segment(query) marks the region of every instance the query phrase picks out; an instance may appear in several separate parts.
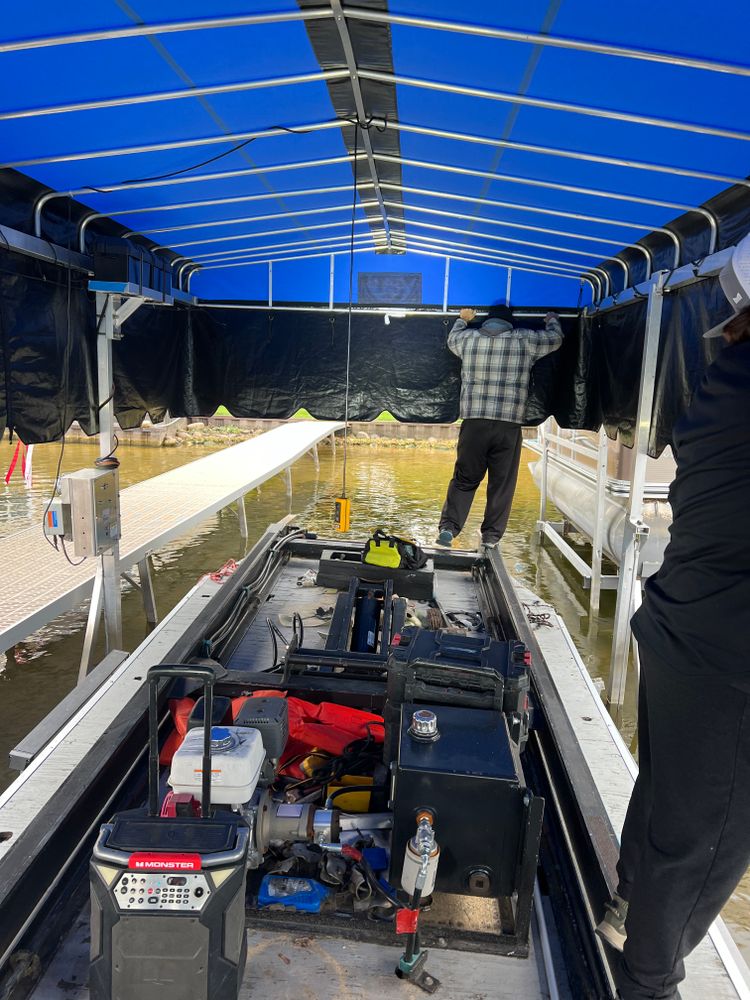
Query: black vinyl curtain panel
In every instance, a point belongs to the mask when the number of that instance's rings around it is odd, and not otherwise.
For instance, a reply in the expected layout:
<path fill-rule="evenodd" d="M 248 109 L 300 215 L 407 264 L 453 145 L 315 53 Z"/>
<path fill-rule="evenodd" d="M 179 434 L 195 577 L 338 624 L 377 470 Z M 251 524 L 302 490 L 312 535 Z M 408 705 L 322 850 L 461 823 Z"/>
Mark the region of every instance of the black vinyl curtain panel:
<path fill-rule="evenodd" d="M 341 420 L 345 411 L 347 314 L 321 311 L 248 310 L 229 305 L 218 308 L 144 305 L 126 321 L 124 337 L 113 344 L 115 411 L 122 428 L 137 427 L 147 413 L 157 421 L 168 411 L 174 416 L 210 414 L 222 403 L 237 417 L 287 418 L 304 406 L 314 417 Z M 6 252 L 0 270 L 0 422 L 28 444 L 58 440 L 75 419 L 89 435 L 98 430 L 95 305 L 82 276 Z M 633 441 L 646 314 L 646 298 L 620 308 L 564 321 L 564 344 L 533 367 L 525 424 L 536 425 L 552 414 L 561 426 L 594 431 L 601 425 L 628 445 Z M 404 422 L 443 423 L 458 419 L 460 363 L 445 345 L 452 318 L 416 315 L 385 324 L 382 315 L 355 312 L 352 318 L 351 367 L 349 411 L 351 420 L 372 420 L 385 409 Z M 671 442 L 673 428 L 723 342 L 702 340 L 703 331 L 731 313 L 717 279 L 693 284 L 665 296 L 650 453 L 656 456 Z"/>
<path fill-rule="evenodd" d="M 322 311 L 245 310 L 229 305 L 219 308 L 144 305 L 126 321 L 124 338 L 114 343 L 115 412 L 122 427 L 137 427 L 147 413 L 157 421 L 168 411 L 175 416 L 209 415 L 222 403 L 237 417 L 287 418 L 303 406 L 318 418 L 343 419 L 345 407 L 347 315 Z M 5 253 L 0 271 L 0 422 L 28 444 L 58 440 L 74 419 L 91 435 L 98 428 L 95 308 L 83 278 L 55 267 Z M 646 309 L 646 299 L 599 314 L 564 321 L 564 346 L 534 366 L 525 422 L 535 426 L 551 415 L 564 427 L 595 430 L 603 423 L 609 433 L 632 445 L 637 406 Z M 461 365 L 445 346 L 452 319 L 419 315 L 384 323 L 381 314 L 353 314 L 349 418 L 369 421 L 386 409 L 399 420 L 432 423 L 457 420 Z M 730 311 L 716 279 L 689 286 L 666 296 L 650 452 L 657 456 L 671 440 L 672 429 L 722 342 L 702 340 L 702 332 Z"/>

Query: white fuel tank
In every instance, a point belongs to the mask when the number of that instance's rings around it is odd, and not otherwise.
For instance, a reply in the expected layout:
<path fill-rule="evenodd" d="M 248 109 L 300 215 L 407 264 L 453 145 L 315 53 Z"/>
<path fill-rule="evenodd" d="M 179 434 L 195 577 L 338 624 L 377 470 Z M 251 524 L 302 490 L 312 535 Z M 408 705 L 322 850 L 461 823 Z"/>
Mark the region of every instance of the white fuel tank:
<path fill-rule="evenodd" d="M 257 729 L 239 727 L 212 727 L 211 778 L 211 802 L 220 805 L 243 805 L 251 799 L 258 782 L 265 755 L 261 734 Z M 168 781 L 175 793 L 188 793 L 201 801 L 202 795 L 204 729 L 200 727 L 189 730 L 183 742 L 174 755 Z"/>

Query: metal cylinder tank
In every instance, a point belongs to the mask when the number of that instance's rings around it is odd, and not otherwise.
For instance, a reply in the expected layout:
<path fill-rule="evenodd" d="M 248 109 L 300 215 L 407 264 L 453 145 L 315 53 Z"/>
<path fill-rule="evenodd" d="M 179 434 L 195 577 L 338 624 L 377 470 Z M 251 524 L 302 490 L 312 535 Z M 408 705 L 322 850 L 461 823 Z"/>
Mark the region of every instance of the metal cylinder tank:
<path fill-rule="evenodd" d="M 548 458 L 547 477 L 547 490 L 548 498 L 577 530 L 590 539 L 594 534 L 596 509 L 596 483 L 584 472 L 579 472 L 570 464 L 560 462 L 551 454 Z M 669 540 L 668 530 L 672 520 L 671 507 L 667 501 L 649 499 L 644 502 L 643 520 L 649 527 L 649 534 L 642 547 L 640 572 L 643 577 L 648 577 L 657 571 L 662 562 L 664 551 Z M 623 542 L 627 497 L 617 497 L 606 493 L 604 499 L 604 519 L 603 550 L 606 556 L 615 563 L 619 564 Z M 529 464 L 535 483 L 541 488 L 542 459 Z"/>

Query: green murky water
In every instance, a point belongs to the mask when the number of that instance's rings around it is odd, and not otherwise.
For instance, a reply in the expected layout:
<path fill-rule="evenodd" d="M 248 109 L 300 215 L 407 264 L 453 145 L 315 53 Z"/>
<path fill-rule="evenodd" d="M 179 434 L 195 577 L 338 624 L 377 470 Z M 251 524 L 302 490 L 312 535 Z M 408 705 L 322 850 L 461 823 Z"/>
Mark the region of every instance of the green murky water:
<path fill-rule="evenodd" d="M 308 529 L 330 534 L 333 500 L 341 485 L 342 455 L 321 447 L 319 473 L 308 456 L 294 466 L 291 504 L 280 476 L 246 498 L 250 535 L 246 543 L 239 535 L 237 514 L 231 507 L 209 518 L 190 533 L 154 555 L 154 586 L 159 613 L 163 615 L 207 572 L 243 555 L 269 524 L 292 510 Z M 361 537 L 380 525 L 431 544 L 453 464 L 452 451 L 360 447 L 349 449 L 348 490 L 353 502 L 352 534 Z M 587 594 L 575 573 L 556 552 L 540 546 L 533 538 L 540 497 L 527 467 L 534 455 L 524 450 L 514 507 L 502 547 L 508 570 L 555 608 L 563 617 L 593 678 L 607 679 L 615 594 L 604 592 L 598 621 L 589 622 Z M 86 607 L 66 614 L 9 651 L 0 669 L 0 790 L 16 775 L 6 768 L 7 752 L 76 684 L 86 617 Z M 17 474 L 8 486 L 0 478 L 0 537 L 36 524 L 38 529 L 57 469 L 59 445 L 35 447 L 33 487 L 29 492 Z M 120 447 L 122 488 L 210 453 L 214 448 L 189 447 L 162 449 Z M 750 878 L 746 877 L 724 913 L 742 950 L 750 958 Z M 147 633 L 138 592 L 128 589 L 123 598 L 124 648 L 133 650 Z M 64 472 L 91 465 L 98 452 L 93 445 L 68 444 L 63 457 Z M 474 548 L 482 515 L 485 490 L 481 488 L 460 543 Z M 634 685 L 631 680 L 624 709 L 617 721 L 627 742 L 632 743 L 634 732 Z M 13 448 L 4 440 L 0 445 L 0 471 L 8 468 Z M 23 573 L 23 567 L 2 567 L 5 573 Z M 50 559 L 64 558 L 50 550 Z"/>

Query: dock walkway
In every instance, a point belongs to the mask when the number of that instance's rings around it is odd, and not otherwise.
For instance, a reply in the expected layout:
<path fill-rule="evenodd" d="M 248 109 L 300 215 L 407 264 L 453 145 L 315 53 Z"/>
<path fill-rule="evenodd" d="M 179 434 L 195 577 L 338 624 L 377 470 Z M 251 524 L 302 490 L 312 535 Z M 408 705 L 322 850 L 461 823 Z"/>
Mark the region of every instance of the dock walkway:
<path fill-rule="evenodd" d="M 517 583 L 516 591 L 528 614 L 542 613 L 548 616 L 548 625 L 531 625 L 544 657 L 550 665 L 553 678 L 613 827 L 620 834 L 638 768 L 608 712 L 590 676 L 562 619 L 554 608 Z M 719 918 L 713 924 L 707 936 L 686 960 L 687 979 L 680 985 L 681 1000 L 750 1000 L 750 973 L 723 920 Z"/>
<path fill-rule="evenodd" d="M 337 421 L 296 421 L 123 490 L 121 494 L 122 537 L 120 543 L 120 565 L 126 572 L 155 551 L 278 474 L 345 425 Z M 0 587 L 0 652 L 8 649 L 61 614 L 78 606 L 91 595 L 99 560 L 87 559 L 81 566 L 73 566 L 51 549 L 39 525 L 0 539 L 0 563 L 6 567 Z"/>

